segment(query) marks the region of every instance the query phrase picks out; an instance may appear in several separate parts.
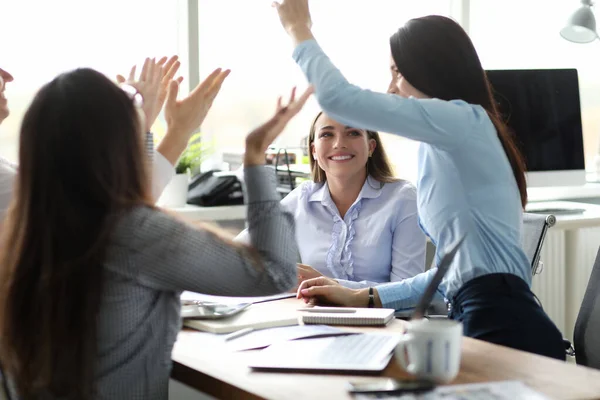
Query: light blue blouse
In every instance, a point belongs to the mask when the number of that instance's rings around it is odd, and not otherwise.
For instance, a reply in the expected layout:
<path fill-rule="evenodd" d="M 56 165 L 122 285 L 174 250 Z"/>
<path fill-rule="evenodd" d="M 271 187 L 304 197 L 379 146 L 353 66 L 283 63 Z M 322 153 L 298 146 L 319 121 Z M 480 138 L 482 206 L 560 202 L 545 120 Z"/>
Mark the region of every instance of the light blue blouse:
<path fill-rule="evenodd" d="M 476 277 L 492 273 L 512 273 L 531 285 L 529 263 L 520 245 L 522 210 L 518 188 L 510 165 L 493 124 L 482 107 L 459 100 L 447 101 L 427 99 L 403 98 L 397 95 L 373 92 L 350 84 L 336 68 L 314 40 L 308 40 L 297 46 L 293 56 L 315 89 L 318 102 L 326 114 L 339 122 L 360 128 L 397 134 L 421 142 L 418 158 L 417 202 L 421 226 L 441 252 L 456 239 L 468 233 L 437 293 L 451 299 L 464 283 Z M 435 271 L 435 268 L 413 278 L 378 286 L 378 293 L 385 308 L 405 309 L 413 307 Z"/>
<path fill-rule="evenodd" d="M 357 288 L 372 286 L 380 283 L 397 281 L 417 275 L 425 270 L 425 259 L 426 239 L 419 227 L 418 222 L 415 187 L 405 181 L 382 184 L 369 176 L 356 200 L 342 219 L 331 197 L 327 184 L 304 182 L 280 202 L 286 210 L 294 215 L 296 223 L 296 236 L 302 262 L 313 267 L 324 275 L 335 278 L 346 287 Z"/>

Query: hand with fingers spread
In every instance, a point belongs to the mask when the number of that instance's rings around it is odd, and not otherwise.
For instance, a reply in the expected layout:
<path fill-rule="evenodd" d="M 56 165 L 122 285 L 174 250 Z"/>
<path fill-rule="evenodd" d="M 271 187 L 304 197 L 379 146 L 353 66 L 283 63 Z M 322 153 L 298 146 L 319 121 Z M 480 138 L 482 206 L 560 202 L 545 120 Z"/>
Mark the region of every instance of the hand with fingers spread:
<path fill-rule="evenodd" d="M 190 135 L 200 127 L 212 105 L 215 98 L 219 92 L 223 82 L 230 72 L 230 70 L 222 71 L 220 68 L 215 70 L 202 82 L 185 98 L 181 100 L 177 100 L 179 88 L 179 82 L 171 80 L 168 87 L 165 108 L 165 117 L 169 131 L 176 131 L 183 136 L 186 144 L 189 139 Z"/>
<path fill-rule="evenodd" d="M 296 44 L 306 40 L 314 38 L 311 31 L 312 23 L 309 9 L 308 0 L 281 0 L 281 2 L 275 1 L 271 5 L 276 8 L 282 25 L 285 30 L 294 40 Z"/>
<path fill-rule="evenodd" d="M 341 285 L 335 280 L 323 276 L 303 281 L 298 288 L 297 294 L 297 298 L 302 299 L 307 303 L 313 304 L 332 305 L 354 307 L 367 307 L 369 298 L 368 289 L 353 289 L 347 288 Z"/>
<path fill-rule="evenodd" d="M 133 86 L 142 96 L 143 100 L 143 104 L 142 108 L 144 112 L 146 120 L 145 130 L 149 131 L 152 123 L 154 122 L 154 111 L 157 105 L 160 87 L 160 78 L 161 68 L 155 59 L 146 58 L 143 65 L 142 70 L 138 78 L 136 80 L 136 66 L 134 65 L 131 69 L 128 77 L 126 81 L 122 75 L 117 75 L 117 80 L 119 84 L 127 84 Z"/>
<path fill-rule="evenodd" d="M 135 80 L 135 74 L 136 66 L 133 66 L 127 79 L 122 75 L 117 75 L 117 81 L 119 84 L 124 83 L 132 84 L 142 95 L 144 99 L 144 111 L 146 118 L 147 132 L 151 127 L 160 113 L 166 99 L 168 86 L 175 76 L 181 65 L 176 55 L 169 58 L 163 57 L 157 61 L 146 58 L 140 79 L 144 76 L 144 68 L 149 67 L 145 77 L 151 76 L 159 81 L 152 81 L 153 85 L 158 84 L 158 87 L 152 86 L 152 88 L 146 87 L 140 88 L 138 83 Z M 175 80 L 179 83 L 183 82 L 183 77 L 179 77 Z M 154 65 L 148 63 L 154 61 Z M 148 70 L 152 67 L 152 71 Z"/>
<path fill-rule="evenodd" d="M 265 153 L 268 147 L 281 133 L 287 124 L 302 108 L 310 96 L 313 92 L 313 88 L 309 86 L 301 96 L 296 101 L 296 87 L 293 88 L 287 105 L 283 106 L 281 96 L 278 100 L 276 112 L 274 116 L 265 123 L 248 134 L 246 138 L 246 149 L 244 159 L 244 166 L 262 165 L 265 164 Z"/>

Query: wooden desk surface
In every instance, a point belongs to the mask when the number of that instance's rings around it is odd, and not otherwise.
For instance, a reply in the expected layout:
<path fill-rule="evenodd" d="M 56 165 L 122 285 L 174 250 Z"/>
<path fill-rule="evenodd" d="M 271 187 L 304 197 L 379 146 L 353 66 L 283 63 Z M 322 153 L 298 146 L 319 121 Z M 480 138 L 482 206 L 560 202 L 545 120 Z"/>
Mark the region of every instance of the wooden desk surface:
<path fill-rule="evenodd" d="M 230 352 L 220 337 L 208 333 L 186 330 L 180 333 L 172 354 L 173 364 L 172 378 L 220 399 L 351 399 L 346 390 L 348 380 L 372 379 L 372 377 L 317 373 L 255 372 L 246 366 L 246 361 L 253 352 Z M 520 380 L 534 389 L 554 399 L 600 399 L 600 371 L 464 337 L 460 373 L 452 384 L 507 380 Z M 286 309 L 295 310 L 304 304 L 293 298 L 255 305 L 265 308 L 265 313 L 272 309 Z M 392 360 L 381 376 L 402 377 L 409 376 Z M 385 328 L 347 328 L 362 331 L 375 330 L 402 331 L 405 321 L 395 320 Z"/>

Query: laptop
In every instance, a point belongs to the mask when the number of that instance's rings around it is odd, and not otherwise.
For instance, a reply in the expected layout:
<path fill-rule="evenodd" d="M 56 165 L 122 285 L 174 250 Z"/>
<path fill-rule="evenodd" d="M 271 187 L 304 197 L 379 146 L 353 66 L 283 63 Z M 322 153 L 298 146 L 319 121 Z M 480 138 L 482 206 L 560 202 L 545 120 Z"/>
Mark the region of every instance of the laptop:
<path fill-rule="evenodd" d="M 413 308 L 404 310 L 396 311 L 395 316 L 397 318 L 408 320 L 411 319 L 419 319 L 424 317 L 428 311 L 434 310 L 435 313 L 441 315 L 446 313 L 439 312 L 440 309 L 446 309 L 445 302 L 443 306 L 440 304 L 432 304 L 433 297 L 449 268 L 458 249 L 464 240 L 465 235 L 454 242 L 449 248 L 442 257 L 432 280 L 422 295 L 414 310 Z"/>
<path fill-rule="evenodd" d="M 250 361 L 249 366 L 254 369 L 261 370 L 293 370 L 351 372 L 380 372 L 386 367 L 392 356 L 392 352 L 400 341 L 401 335 L 397 334 L 375 333 L 348 333 L 348 335 L 331 337 L 286 341 L 276 343 L 258 352 Z M 422 318 L 431 302 L 438 287 L 453 261 L 457 251 L 464 240 L 464 236 L 452 243 L 442 257 L 431 281 L 421 296 L 419 301 L 412 314 L 412 319 Z"/>

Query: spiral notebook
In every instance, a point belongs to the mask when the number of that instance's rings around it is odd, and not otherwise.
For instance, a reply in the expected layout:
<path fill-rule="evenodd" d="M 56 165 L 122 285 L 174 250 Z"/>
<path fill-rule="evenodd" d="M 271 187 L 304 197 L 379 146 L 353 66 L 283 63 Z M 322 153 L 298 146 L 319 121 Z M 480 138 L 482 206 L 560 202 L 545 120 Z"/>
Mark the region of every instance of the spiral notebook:
<path fill-rule="evenodd" d="M 301 315 L 301 323 L 308 324 L 339 325 L 362 326 L 383 326 L 390 322 L 394 317 L 395 309 L 377 308 L 344 308 L 344 310 L 355 310 L 351 312 L 328 312 L 324 309 L 322 313 L 317 311 L 318 307 L 314 307 L 311 311 Z"/>

